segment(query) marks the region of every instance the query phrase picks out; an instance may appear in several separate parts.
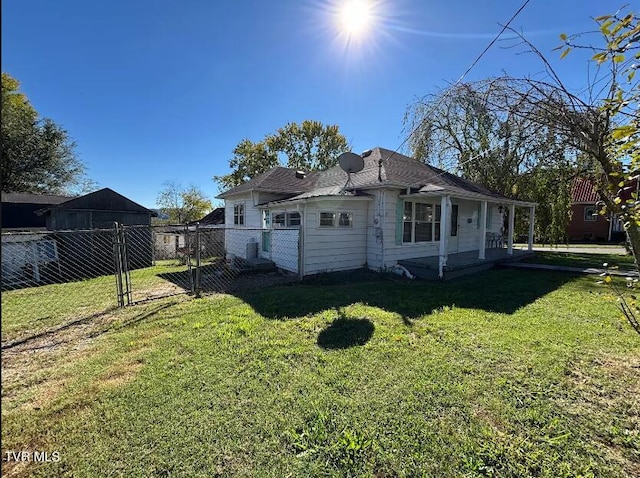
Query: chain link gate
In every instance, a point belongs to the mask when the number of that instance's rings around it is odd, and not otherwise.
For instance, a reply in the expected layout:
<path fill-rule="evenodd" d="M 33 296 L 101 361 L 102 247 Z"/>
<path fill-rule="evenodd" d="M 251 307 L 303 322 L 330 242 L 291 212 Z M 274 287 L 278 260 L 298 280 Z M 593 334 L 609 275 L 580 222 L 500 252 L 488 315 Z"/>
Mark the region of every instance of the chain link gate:
<path fill-rule="evenodd" d="M 113 223 L 111 227 L 106 229 L 51 231 L 8 231 L 2 233 L 2 300 L 3 316 L 27 318 L 37 324 L 62 323 L 93 316 L 120 307 L 181 294 L 200 295 L 227 293 L 293 282 L 300 280 L 300 231 L 296 228 L 275 227 L 270 229 L 196 224 L 192 225 L 132 226 Z"/>

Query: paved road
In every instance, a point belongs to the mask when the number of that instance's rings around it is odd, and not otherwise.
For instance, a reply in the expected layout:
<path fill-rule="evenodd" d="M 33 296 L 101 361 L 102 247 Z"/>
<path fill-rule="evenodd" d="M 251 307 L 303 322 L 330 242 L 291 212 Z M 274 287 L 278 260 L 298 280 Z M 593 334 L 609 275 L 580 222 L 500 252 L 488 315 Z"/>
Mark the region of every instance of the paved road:
<path fill-rule="evenodd" d="M 606 254 L 616 254 L 625 255 L 626 253 L 625 248 L 621 246 L 604 246 L 600 247 L 596 246 L 591 246 L 587 247 L 576 245 L 542 246 L 534 245 L 533 250 L 537 251 L 577 253 Z M 527 245 L 514 245 L 514 248 L 522 249 L 526 249 Z"/>

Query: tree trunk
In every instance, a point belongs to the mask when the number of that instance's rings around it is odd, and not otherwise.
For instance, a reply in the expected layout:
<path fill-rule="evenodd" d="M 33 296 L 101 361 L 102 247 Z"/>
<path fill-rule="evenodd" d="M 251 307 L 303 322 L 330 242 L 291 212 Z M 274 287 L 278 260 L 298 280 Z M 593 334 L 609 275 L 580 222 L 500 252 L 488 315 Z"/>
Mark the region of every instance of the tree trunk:
<path fill-rule="evenodd" d="M 626 231 L 632 253 L 634 257 L 635 265 L 636 269 L 638 269 L 639 260 L 640 252 L 640 229 L 634 224 L 630 224 Z"/>

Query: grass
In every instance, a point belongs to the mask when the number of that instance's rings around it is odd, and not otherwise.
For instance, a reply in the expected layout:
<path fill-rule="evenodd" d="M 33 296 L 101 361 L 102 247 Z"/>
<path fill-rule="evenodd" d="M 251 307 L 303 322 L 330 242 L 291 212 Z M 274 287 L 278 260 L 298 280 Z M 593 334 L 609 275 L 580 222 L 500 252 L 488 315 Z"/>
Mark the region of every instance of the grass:
<path fill-rule="evenodd" d="M 392 281 L 372 275 L 365 281 L 335 283 L 325 276 L 316 282 L 192 300 L 174 298 L 126 309 L 98 330 L 80 332 L 63 346 L 16 348 L 3 352 L 2 450 L 59 451 L 59 463 L 4 464 L 7 476 L 277 476 L 511 476 L 637 476 L 640 472 L 640 368 L 640 341 L 619 318 L 614 301 L 605 288 L 595 288 L 592 278 L 539 271 L 495 270 L 446 283 Z"/>
<path fill-rule="evenodd" d="M 78 320 L 89 319 L 94 315 L 113 311 L 117 306 L 115 277 L 111 275 L 59 284 L 52 284 L 3 292 L 1 301 L 3 318 L 2 323 L 2 342 L 6 343 L 23 337 L 37 334 Z M 185 270 L 185 266 L 178 264 L 174 261 L 159 261 L 156 266 L 138 270 L 133 270 L 130 274 L 134 292 L 133 300 L 140 300 L 156 294 L 166 294 L 172 291 L 178 292 L 179 288 L 161 277 Z"/>
<path fill-rule="evenodd" d="M 583 253 L 557 252 L 537 251 L 535 256 L 526 258 L 521 262 L 583 268 L 603 268 L 603 264 L 606 263 L 610 266 L 617 266 L 622 270 L 632 270 L 634 267 L 634 261 L 633 256 L 629 255 L 607 254 Z"/>

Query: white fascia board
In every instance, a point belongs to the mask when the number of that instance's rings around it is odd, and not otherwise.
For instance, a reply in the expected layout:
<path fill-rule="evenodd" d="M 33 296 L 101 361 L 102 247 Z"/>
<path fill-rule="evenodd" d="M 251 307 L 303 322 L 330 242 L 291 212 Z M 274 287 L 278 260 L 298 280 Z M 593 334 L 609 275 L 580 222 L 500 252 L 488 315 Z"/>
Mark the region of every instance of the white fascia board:
<path fill-rule="evenodd" d="M 441 192 L 426 193 L 402 194 L 398 196 L 403 199 L 421 197 L 428 198 L 439 197 L 448 195 L 452 198 L 485 201 L 500 204 L 513 204 L 517 206 L 528 207 L 537 205 L 537 203 L 533 202 L 522 201 L 505 198 L 497 198 L 477 193 L 465 193 L 455 192 L 444 190 Z"/>

